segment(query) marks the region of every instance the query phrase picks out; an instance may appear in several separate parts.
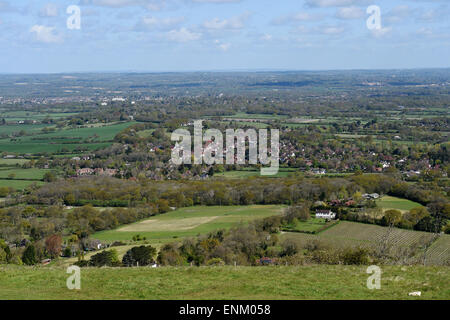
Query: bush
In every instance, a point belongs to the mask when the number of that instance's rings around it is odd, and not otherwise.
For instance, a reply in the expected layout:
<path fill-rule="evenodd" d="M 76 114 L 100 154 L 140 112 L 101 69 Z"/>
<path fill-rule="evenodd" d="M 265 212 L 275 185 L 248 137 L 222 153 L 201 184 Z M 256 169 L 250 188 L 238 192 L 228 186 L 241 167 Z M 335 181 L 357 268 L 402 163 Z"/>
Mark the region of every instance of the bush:
<path fill-rule="evenodd" d="M 365 265 L 369 264 L 369 259 L 368 250 L 364 248 L 349 248 L 345 250 L 344 251 L 342 255 L 342 260 L 344 264 L 349 265 Z"/>

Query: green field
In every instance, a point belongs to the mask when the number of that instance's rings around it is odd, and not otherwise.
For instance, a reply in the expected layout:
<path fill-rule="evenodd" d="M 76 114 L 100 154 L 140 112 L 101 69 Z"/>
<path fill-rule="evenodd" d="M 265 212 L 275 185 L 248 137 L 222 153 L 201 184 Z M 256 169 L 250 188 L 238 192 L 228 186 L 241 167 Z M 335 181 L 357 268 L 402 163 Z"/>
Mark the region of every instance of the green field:
<path fill-rule="evenodd" d="M 423 206 L 420 204 L 409 200 L 390 196 L 383 196 L 382 198 L 376 201 L 377 205 L 383 209 L 395 209 L 403 211 L 408 211 L 414 208 L 421 207 Z"/>
<path fill-rule="evenodd" d="M 39 186 L 44 184 L 45 183 L 41 181 L 27 180 L 4 180 L 0 179 L 0 187 L 10 187 L 17 190 L 22 190 L 28 186 L 34 184 L 34 183 Z"/>
<path fill-rule="evenodd" d="M 80 148 L 90 150 L 95 150 L 108 147 L 116 134 L 135 123 L 133 122 L 122 123 L 109 125 L 70 129 L 65 129 L 46 134 L 39 133 L 29 136 L 20 137 L 14 140 L 8 139 L 0 139 L 0 151 L 23 154 L 28 153 L 41 153 L 45 152 L 54 153 L 65 149 L 70 152 Z"/>
<path fill-rule="evenodd" d="M 52 170 L 48 169 L 41 169 L 35 168 L 25 169 L 17 168 L 19 169 L 13 168 L 15 169 L 7 168 L 0 168 L 0 179 L 6 179 L 11 174 L 15 174 L 15 177 L 12 179 L 23 180 L 42 180 L 46 172 L 50 172 Z"/>
<path fill-rule="evenodd" d="M 147 238 L 152 244 L 163 243 L 179 238 L 201 234 L 205 234 L 211 231 L 223 228 L 229 228 L 239 223 L 283 213 L 283 207 L 275 205 L 253 205 L 249 206 L 201 206 L 182 208 L 165 214 L 159 215 L 143 221 L 127 225 L 114 230 L 104 231 L 96 233 L 91 237 L 102 240 L 131 240 L 132 237 L 137 234 Z"/>
<path fill-rule="evenodd" d="M 37 299 L 41 300 L 68 299 L 179 299 L 207 300 L 212 299 L 286 299 L 408 299 L 412 300 L 433 299 L 450 300 L 450 267 L 416 267 L 382 266 L 381 286 L 380 290 L 369 290 L 366 285 L 368 276 L 366 272 L 368 266 L 316 265 L 318 266 L 216 267 L 112 268 L 82 268 L 81 273 L 81 290 L 69 290 L 66 286 L 68 275 L 63 267 L 26 267 L 10 266 L 0 267 L 0 299 Z M 407 294 L 413 291 L 422 291 L 421 297 L 412 297 Z"/>

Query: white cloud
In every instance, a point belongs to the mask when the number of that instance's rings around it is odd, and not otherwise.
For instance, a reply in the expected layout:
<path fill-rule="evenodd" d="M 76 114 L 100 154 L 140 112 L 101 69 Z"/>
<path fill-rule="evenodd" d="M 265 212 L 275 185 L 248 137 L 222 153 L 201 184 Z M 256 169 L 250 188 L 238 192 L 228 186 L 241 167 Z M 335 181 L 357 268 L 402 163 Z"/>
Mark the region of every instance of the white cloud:
<path fill-rule="evenodd" d="M 275 25 L 279 25 L 298 22 L 299 21 L 303 22 L 310 21 L 317 21 L 322 20 L 324 16 L 321 14 L 313 14 L 305 12 L 301 12 L 291 15 L 283 16 L 273 19 L 271 23 Z"/>
<path fill-rule="evenodd" d="M 345 30 L 345 28 L 341 26 L 324 26 L 320 28 L 320 32 L 323 34 L 329 35 L 333 35 L 342 34 Z"/>
<path fill-rule="evenodd" d="M 229 43 L 224 43 L 219 40 L 215 40 L 214 42 L 217 46 L 217 47 L 223 51 L 227 51 L 231 46 L 231 44 Z"/>
<path fill-rule="evenodd" d="M 245 24 L 248 19 L 250 15 L 248 13 L 244 13 L 244 14 L 226 19 L 213 18 L 213 19 L 205 21 L 203 24 L 203 27 L 210 30 L 239 29 L 245 28 Z"/>
<path fill-rule="evenodd" d="M 271 41 L 273 38 L 274 37 L 270 34 L 266 34 L 262 35 L 260 39 L 264 41 Z"/>
<path fill-rule="evenodd" d="M 147 17 L 143 17 L 137 27 L 137 29 L 142 30 L 140 29 L 157 30 L 169 30 L 173 29 L 178 26 L 184 21 L 184 17 L 173 17 L 163 18 Z"/>
<path fill-rule="evenodd" d="M 362 5 L 366 5 L 371 0 L 306 0 L 306 5 L 312 7 L 339 7 L 343 6 Z"/>
<path fill-rule="evenodd" d="M 49 43 L 57 43 L 62 42 L 62 36 L 58 34 L 55 33 L 55 28 L 53 27 L 49 27 L 41 25 L 34 25 L 34 26 L 30 28 L 30 32 L 35 34 L 36 40 L 40 42 Z"/>
<path fill-rule="evenodd" d="M 183 27 L 177 30 L 172 30 L 166 33 L 168 39 L 172 41 L 179 42 L 185 42 L 194 41 L 200 39 L 202 35 L 203 34 L 199 33 L 192 32 L 187 29 Z"/>
<path fill-rule="evenodd" d="M 80 3 L 82 5 L 91 5 L 96 6 L 116 8 L 129 7 L 138 6 L 143 7 L 149 10 L 156 11 L 160 10 L 166 6 L 166 0 L 81 0 Z"/>
<path fill-rule="evenodd" d="M 392 28 L 390 27 L 382 27 L 381 29 L 377 29 L 371 30 L 371 34 L 375 37 L 377 38 L 381 38 L 389 34 L 392 30 Z"/>
<path fill-rule="evenodd" d="M 344 20 L 351 19 L 360 19 L 364 17 L 365 15 L 364 11 L 361 8 L 353 6 L 351 7 L 346 7 L 338 9 L 337 14 L 336 12 L 336 17 L 340 19 L 346 19 Z"/>
<path fill-rule="evenodd" d="M 40 16 L 43 17 L 57 17 L 58 15 L 58 8 L 56 4 L 52 3 L 48 3 L 44 5 L 44 6 L 40 11 Z"/>

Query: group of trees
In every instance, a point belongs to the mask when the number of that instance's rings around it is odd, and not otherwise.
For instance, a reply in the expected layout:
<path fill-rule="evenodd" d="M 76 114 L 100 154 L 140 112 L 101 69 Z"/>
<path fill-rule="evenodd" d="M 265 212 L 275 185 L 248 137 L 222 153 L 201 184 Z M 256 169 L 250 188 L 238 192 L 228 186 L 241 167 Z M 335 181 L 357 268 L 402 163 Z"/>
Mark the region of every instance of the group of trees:
<path fill-rule="evenodd" d="M 124 267 L 143 266 L 147 266 L 156 262 L 154 258 L 156 255 L 157 251 L 154 247 L 150 246 L 143 246 L 137 246 L 130 249 L 126 252 L 121 261 L 118 257 L 118 253 L 116 249 L 105 250 L 98 253 L 92 256 L 88 261 L 84 260 L 81 260 L 74 264 L 83 267 L 90 266 L 97 267 L 108 266 L 115 267 L 126 266 Z"/>

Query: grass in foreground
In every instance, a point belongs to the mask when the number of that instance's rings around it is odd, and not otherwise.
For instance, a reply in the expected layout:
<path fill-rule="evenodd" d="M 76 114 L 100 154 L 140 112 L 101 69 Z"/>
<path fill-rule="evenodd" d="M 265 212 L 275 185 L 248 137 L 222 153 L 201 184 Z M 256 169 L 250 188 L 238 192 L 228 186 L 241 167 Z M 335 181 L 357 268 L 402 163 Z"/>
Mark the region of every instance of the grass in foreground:
<path fill-rule="evenodd" d="M 370 290 L 365 286 L 368 276 L 366 272 L 367 266 L 321 266 L 255 267 L 207 267 L 127 268 L 85 268 L 81 270 L 81 290 L 68 290 L 66 286 L 68 275 L 65 268 L 49 267 L 22 267 L 14 266 L 0 267 L 0 299 L 167 299 L 289 299 L 450 299 L 450 267 L 419 267 L 382 266 L 381 290 Z M 422 291 L 422 297 L 412 297 L 407 294 L 413 291 Z"/>

